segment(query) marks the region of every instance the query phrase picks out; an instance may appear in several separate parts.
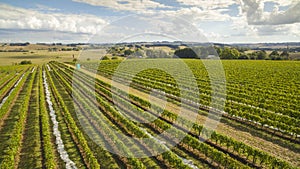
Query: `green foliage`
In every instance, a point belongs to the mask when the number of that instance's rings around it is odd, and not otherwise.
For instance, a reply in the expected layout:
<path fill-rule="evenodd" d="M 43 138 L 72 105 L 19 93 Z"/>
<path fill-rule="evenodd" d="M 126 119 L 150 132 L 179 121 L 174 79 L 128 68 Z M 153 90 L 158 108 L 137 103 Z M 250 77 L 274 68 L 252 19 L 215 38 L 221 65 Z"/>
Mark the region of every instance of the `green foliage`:
<path fill-rule="evenodd" d="M 272 60 L 277 60 L 277 57 L 278 59 L 280 55 L 279 54 L 277 50 L 272 51 L 269 55 L 269 58 Z"/>
<path fill-rule="evenodd" d="M 257 57 L 255 57 L 259 60 L 263 60 L 266 59 L 267 55 L 265 51 L 260 50 L 260 51 L 255 52 L 255 53 Z"/>
<path fill-rule="evenodd" d="M 0 110 L 0 120 L 5 114 L 6 113 L 7 113 L 11 105 L 12 104 L 13 104 L 15 96 L 16 98 L 18 94 L 22 88 L 22 86 L 23 86 L 28 75 L 28 72 L 26 72 L 20 82 L 15 88 L 9 96 L 7 100 L 5 101 Z M 17 78 L 19 80 L 21 78 L 21 74 L 20 76 L 17 76 L 15 81 L 13 82 L 16 82 Z M 14 83 L 12 83 L 8 85 L 12 85 L 10 86 L 11 88 Z"/>
<path fill-rule="evenodd" d="M 125 57 L 126 56 L 129 56 L 135 52 L 129 49 L 126 49 L 124 52 Z"/>
<path fill-rule="evenodd" d="M 79 46 L 78 48 L 76 47 L 72 48 L 62 48 L 61 51 L 80 51 L 81 49 Z M 57 50 L 57 49 L 56 48 L 56 50 Z"/>
<path fill-rule="evenodd" d="M 22 102 L 21 106 L 18 111 L 19 111 L 19 117 L 10 136 L 9 144 L 5 152 L 5 155 L 3 156 L 3 160 L 0 167 L 2 169 L 14 168 L 16 164 L 16 160 L 19 149 L 20 149 L 22 137 L 22 133 L 24 129 L 25 124 L 25 120 L 27 116 L 27 114 L 32 87 L 36 71 L 33 73 L 26 77 L 29 79 L 26 79 L 28 83 L 26 85 L 27 88 L 23 88 L 24 91 L 25 89 L 25 97 Z"/>
<path fill-rule="evenodd" d="M 225 47 L 222 51 L 220 55 L 220 58 L 223 59 L 238 59 L 240 55 L 240 53 L 237 49 L 233 48 Z"/>
<path fill-rule="evenodd" d="M 250 59 L 248 55 L 246 54 L 242 54 L 237 58 L 242 60 L 246 60 Z"/>
<path fill-rule="evenodd" d="M 228 92 L 227 95 L 227 100 L 232 100 L 235 102 L 226 102 L 226 108 L 234 108 L 225 110 L 231 115 L 238 116 L 267 125 L 283 129 L 287 133 L 291 132 L 295 134 L 299 133 L 298 128 L 300 123 L 298 118 L 300 114 L 295 110 L 299 108 L 299 102 L 295 100 L 295 96 L 285 94 L 288 93 L 292 93 L 297 89 L 289 84 L 295 84 L 294 79 L 298 79 L 296 73 L 298 62 L 281 63 L 263 62 L 247 62 L 229 61 L 224 63 L 224 65 L 231 81 L 227 87 Z M 140 85 L 138 87 L 144 90 L 148 88 L 156 88 L 166 92 L 175 96 L 179 96 L 180 92 L 178 88 L 176 88 L 176 82 L 166 76 L 159 76 L 158 72 L 151 70 L 149 70 L 139 74 L 140 77 L 134 82 Z M 208 95 L 204 94 L 200 96 L 200 102 L 204 105 L 209 105 L 210 99 L 209 95 L 210 90 L 207 86 L 209 85 L 208 81 L 202 81 L 203 77 L 207 76 L 205 72 L 195 68 L 196 61 L 186 61 L 191 68 L 195 70 L 195 76 L 201 79 L 199 90 L 203 93 L 208 93 Z M 173 65 L 176 65 L 175 60 L 159 60 L 155 61 L 140 62 L 139 66 L 143 67 L 143 64 L 157 64 L 154 62 L 159 62 L 168 66 L 168 69 L 172 69 Z M 101 69 L 97 72 L 105 72 L 105 75 L 113 73 L 114 67 L 117 67 L 119 62 L 101 66 Z M 192 100 L 199 100 L 193 91 L 199 89 L 191 89 L 187 96 Z M 271 83 L 281 81 L 279 87 L 274 90 Z M 186 82 L 185 88 L 190 88 L 189 82 Z M 282 81 L 281 77 L 289 78 L 289 80 Z M 129 71 L 132 63 L 128 63 Z M 272 111 L 270 112 L 265 112 L 264 109 Z M 127 78 L 127 76 L 122 75 L 122 78 Z M 258 108 L 251 107 L 247 105 L 252 105 Z M 259 88 L 253 87 L 259 85 Z M 154 77 L 149 77 L 150 74 Z M 111 72 L 107 70 L 113 70 Z M 130 74 L 130 71 L 126 73 Z M 262 81 L 259 79 L 265 79 Z"/>
<path fill-rule="evenodd" d="M 54 152 L 54 147 L 51 142 L 51 132 L 48 114 L 46 106 L 45 97 L 45 93 L 43 85 L 42 72 L 43 71 L 39 71 L 39 100 L 40 104 L 39 109 L 40 107 L 41 125 L 41 130 L 42 134 L 43 146 L 44 149 L 43 154 L 45 157 L 45 164 L 46 168 L 50 169 L 54 169 L 57 168 L 56 163 Z"/>
<path fill-rule="evenodd" d="M 136 49 L 128 58 L 144 58 L 145 57 L 145 53 L 144 50 L 140 49 Z"/>
<path fill-rule="evenodd" d="M 103 56 L 101 60 L 109 60 L 111 59 L 107 56 Z"/>
<path fill-rule="evenodd" d="M 289 54 L 287 50 L 284 50 L 280 55 L 279 52 L 276 50 L 272 51 L 269 55 L 269 59 L 274 60 L 286 60 L 290 59 L 289 56 Z"/>
<path fill-rule="evenodd" d="M 280 55 L 282 59 L 286 60 L 289 59 L 289 54 L 287 50 L 284 50 Z"/>
<path fill-rule="evenodd" d="M 100 125 L 94 121 L 101 122 L 101 131 L 108 131 L 101 133 L 101 137 L 114 141 L 107 143 L 129 152 L 141 149 L 136 143 L 130 140 L 121 140 L 114 134 L 109 132 L 108 125 L 114 125 L 117 131 L 121 131 L 131 136 L 142 137 L 147 137 L 144 131 L 134 122 L 126 118 L 117 111 L 116 107 L 128 115 L 143 119 L 159 113 L 160 117 L 147 125 L 147 129 L 156 132 L 164 131 L 174 125 L 174 135 L 181 133 L 187 135 L 177 146 L 189 153 L 201 154 L 201 158 L 215 167 L 226 168 L 249 168 L 243 161 L 239 161 L 239 157 L 251 164 L 263 168 L 294 168 L 290 164 L 263 151 L 219 133 L 210 131 L 198 123 L 193 124 L 191 130 L 188 134 L 184 129 L 191 121 L 177 115 L 138 97 L 130 94 L 128 98 L 123 97 L 126 93 L 111 86 L 111 85 L 97 79 L 95 85 L 95 95 L 89 91 L 90 85 L 82 85 L 79 91 L 72 92 L 72 80 L 82 83 L 89 81 L 90 77 L 81 71 L 78 79 L 72 79 L 74 70 L 60 63 L 50 62 L 51 71 L 47 72 L 51 92 L 62 111 L 68 130 L 73 133 L 72 137 L 77 143 L 83 158 L 88 168 L 99 168 L 99 152 L 95 150 L 78 124 L 75 117 L 60 90 L 77 98 L 83 105 L 83 109 L 89 113 L 85 114 L 87 122 L 95 126 Z M 293 92 L 297 91 L 299 77 L 298 73 L 299 63 L 295 62 L 235 61 L 222 61 L 227 77 L 227 99 L 224 118 L 233 119 L 240 123 L 258 127 L 262 130 L 267 129 L 266 125 L 280 129 L 281 135 L 293 133 L 292 137 L 300 132 L 299 109 L 299 101 Z M 14 161 L 18 154 L 22 132 L 24 128 L 24 121 L 29 103 L 30 93 L 35 72 L 31 75 L 28 68 L 23 79 L 0 110 L 0 117 L 4 116 L 20 90 L 26 91 L 25 98 L 20 107 L 20 115 L 17 120 L 18 125 L 14 126 L 13 134 L 7 154 L 4 156 L 3 167 L 8 168 L 15 166 Z M 204 67 L 199 67 L 200 63 L 196 60 L 184 60 L 195 74 L 201 95 L 195 95 L 195 90 L 183 74 L 176 74 L 183 80 L 189 102 L 181 103 L 184 108 L 199 111 L 193 107 L 198 106 L 205 111 L 198 112 L 207 116 L 211 98 L 209 95 L 212 90 L 208 87 L 210 83 L 208 75 Z M 175 104 L 179 104 L 180 92 L 176 86 L 176 82 L 173 78 L 154 69 L 149 69 L 136 75 L 132 84 L 136 88 L 148 93 L 152 87 L 166 92 L 167 99 Z M 43 87 L 41 72 L 39 72 L 40 113 L 44 160 L 45 168 L 58 168 L 54 153 L 55 147 L 51 141 L 51 125 L 48 118 Z M 188 168 L 172 149 L 154 158 L 170 168 Z M 95 69 L 92 62 L 83 64 L 86 68 L 94 69 L 106 77 L 111 77 L 121 61 L 104 61 L 99 68 L 97 64 Z M 145 168 L 157 164 L 148 157 L 149 162 L 144 159 L 130 158 L 119 158 L 129 168 Z M 163 65 L 170 70 L 179 68 L 175 59 L 154 60 L 140 61 L 138 66 L 145 67 L 145 64 L 156 64 Z M 22 75 L 22 71 L 18 74 L 8 73 L 11 78 L 4 77 L 0 83 L 1 86 L 7 82 L 7 86 L 0 89 L 1 95 L 11 88 L 16 81 Z M 129 68 L 122 73 L 116 76 L 126 79 L 132 76 Z M 112 106 L 112 92 L 119 93 L 116 97 L 117 104 Z M 205 138 L 212 132 L 210 139 L 205 142 L 200 142 L 198 138 Z M 133 145 L 133 149 L 127 149 L 123 142 L 129 142 Z M 88 103 L 89 95 L 95 96 L 96 101 Z M 242 54 L 238 59 L 247 59 L 250 55 Z M 118 168 L 117 162 L 105 167 Z M 137 63 L 135 59 L 126 66 L 130 67 Z M 101 111 L 91 108 L 90 104 L 96 105 Z M 262 58 L 258 52 L 253 52 L 256 58 Z M 216 94 L 220 96 L 224 94 L 217 91 Z M 103 119 L 107 119 L 109 124 L 104 123 Z M 114 159 L 108 152 L 107 157 Z M 6 74 L 9 70 L 0 72 Z M 22 89 L 23 84 L 28 85 Z M 220 81 L 216 86 L 221 86 Z M 274 52 L 273 56 L 279 56 Z M 156 145 L 155 141 L 150 145 Z M 27 84 L 24 79 L 29 80 Z M 61 86 L 55 83 L 60 82 Z M 284 81 L 280 80 L 285 77 Z"/>
<path fill-rule="evenodd" d="M 171 56 L 166 52 L 162 50 L 155 50 L 147 49 L 149 50 L 145 50 L 145 54 L 147 58 L 170 58 Z"/>
<path fill-rule="evenodd" d="M 21 65 L 29 65 L 33 63 L 29 60 L 23 60 L 25 61 L 21 61 L 20 64 Z"/>
<path fill-rule="evenodd" d="M 174 53 L 175 56 L 173 57 L 186 58 L 196 58 L 198 57 L 196 53 L 195 53 L 193 49 L 189 48 L 186 48 L 182 49 L 177 49 Z"/>
<path fill-rule="evenodd" d="M 91 150 L 88 146 L 87 142 L 83 135 L 83 134 L 77 126 L 72 116 L 64 102 L 62 97 L 59 93 L 52 80 L 49 72 L 47 70 L 47 74 L 49 78 L 50 76 L 49 81 L 50 85 L 53 90 L 54 96 L 55 94 L 58 99 L 59 103 L 61 106 L 65 114 L 65 117 L 67 121 L 70 128 L 72 129 L 73 133 L 77 138 L 83 150 L 86 157 L 86 159 L 91 168 L 100 168 L 100 166 L 97 160 Z M 55 68 L 53 71 L 56 72 Z M 63 81 L 65 80 L 63 79 L 62 79 Z"/>
<path fill-rule="evenodd" d="M 213 132 L 211 140 L 215 140 L 216 144 L 227 149 L 237 152 L 240 156 L 244 157 L 248 157 L 249 162 L 259 165 L 268 167 L 273 166 L 281 166 L 290 167 L 290 165 L 285 162 L 278 159 L 272 156 L 245 144 L 241 142 L 236 141 L 226 136 Z M 194 149 L 201 151 L 204 151 L 205 155 L 221 165 L 225 166 L 230 165 L 240 168 L 244 168 L 244 166 L 237 161 L 220 152 L 215 149 L 204 144 L 199 144 L 198 139 L 190 136 L 187 136 L 183 141 L 184 144 L 188 145 Z M 156 127 L 158 127 L 163 130 L 167 129 L 170 125 L 166 122 L 171 120 L 171 122 L 177 119 L 177 121 L 182 121 L 181 126 L 190 123 L 188 120 L 177 117 L 174 113 L 165 111 L 161 116 L 163 120 L 155 120 L 154 122 Z M 203 126 L 199 125 L 193 125 L 194 133 L 204 137 L 205 133 L 210 133 Z M 150 107 L 150 103 L 137 97 L 130 95 L 131 100 L 128 102 L 137 102 L 146 107 Z M 121 120 L 121 116 L 113 113 L 112 117 L 117 121 L 121 121 L 127 123 L 125 119 Z M 97 88 L 106 94 L 102 97 L 107 97 L 111 95 L 111 93 L 99 86 Z M 117 103 L 121 104 L 116 106 L 126 105 L 127 103 L 122 99 L 117 99 Z M 104 107 L 105 111 L 112 112 L 115 111 L 108 105 Z M 107 104 L 101 98 L 97 98 L 98 102 L 99 102 L 103 105 Z M 156 111 L 160 112 L 162 110 L 160 108 L 152 105 L 152 108 Z M 175 164 L 177 165 L 181 165 L 175 160 L 169 161 L 171 165 Z M 134 132 L 137 136 L 139 132 L 134 126 L 128 132 L 136 130 L 138 132 Z M 169 159 L 170 153 L 163 154 L 163 158 Z M 100 81 L 97 81 L 106 87 L 111 88 L 111 86 Z M 145 71 L 145 75 L 149 76 L 150 74 L 153 75 L 153 70 L 152 73 L 146 72 Z M 253 120 L 258 120 L 258 118 L 249 118 Z M 134 112 L 140 114 L 143 112 Z M 143 81 L 135 81 L 140 83 Z M 118 92 L 123 93 L 119 89 Z M 171 92 L 167 89 L 167 93 Z M 169 81 L 168 84 L 173 83 Z M 233 110 L 228 112 L 234 112 Z M 109 65 L 112 66 L 111 62 Z M 120 120 L 117 120 L 118 117 Z M 125 108 L 119 107 L 123 109 Z M 146 84 L 149 85 L 149 83 Z"/>

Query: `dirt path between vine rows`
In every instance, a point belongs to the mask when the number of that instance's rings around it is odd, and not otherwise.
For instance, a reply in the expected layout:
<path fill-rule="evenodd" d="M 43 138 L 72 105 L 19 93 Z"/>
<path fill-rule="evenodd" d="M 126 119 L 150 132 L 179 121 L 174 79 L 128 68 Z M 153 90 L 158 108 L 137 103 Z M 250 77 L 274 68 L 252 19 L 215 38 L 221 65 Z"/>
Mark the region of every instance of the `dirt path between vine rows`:
<path fill-rule="evenodd" d="M 228 136 L 238 141 L 244 142 L 246 144 L 267 152 L 272 155 L 280 158 L 291 163 L 291 164 L 295 166 L 300 167 L 300 152 L 297 153 L 270 141 L 269 141 L 245 131 L 239 130 L 227 124 L 220 122 L 221 123 L 216 122 L 216 132 L 220 133 L 220 134 Z M 168 101 L 164 108 L 169 111 L 177 114 L 182 110 L 181 117 L 188 119 L 192 121 L 195 121 L 193 118 L 195 118 L 195 113 L 190 110 L 181 107 Z M 113 86 L 124 91 L 128 91 L 128 93 L 138 97 L 144 100 L 149 101 L 149 94 L 114 81 Z M 98 74 L 96 75 L 92 72 L 81 68 L 80 71 L 98 79 L 106 83 L 112 84 L 112 80 L 108 78 L 102 76 Z M 160 105 L 165 102 L 164 100 L 154 96 L 151 96 L 151 103 L 155 104 Z M 197 120 L 200 124 L 204 125 L 207 120 L 207 117 L 199 115 L 196 116 Z M 64 64 L 75 69 L 77 68 L 73 65 Z"/>

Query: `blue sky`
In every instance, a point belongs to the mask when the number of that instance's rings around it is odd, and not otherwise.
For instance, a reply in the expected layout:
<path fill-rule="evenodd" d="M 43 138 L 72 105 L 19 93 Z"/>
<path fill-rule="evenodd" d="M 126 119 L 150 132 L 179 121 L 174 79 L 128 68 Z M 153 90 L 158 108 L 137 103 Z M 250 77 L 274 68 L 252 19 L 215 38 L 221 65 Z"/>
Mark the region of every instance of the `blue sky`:
<path fill-rule="evenodd" d="M 129 41 L 139 41 L 144 39 L 145 41 L 166 40 L 207 41 L 211 42 L 230 43 L 273 42 L 292 42 L 299 41 L 300 33 L 300 4 L 299 0 L 25 0 L 2 0 L 0 3 L 0 32 L 1 42 L 61 42 L 65 43 L 74 42 L 119 42 L 125 39 Z"/>

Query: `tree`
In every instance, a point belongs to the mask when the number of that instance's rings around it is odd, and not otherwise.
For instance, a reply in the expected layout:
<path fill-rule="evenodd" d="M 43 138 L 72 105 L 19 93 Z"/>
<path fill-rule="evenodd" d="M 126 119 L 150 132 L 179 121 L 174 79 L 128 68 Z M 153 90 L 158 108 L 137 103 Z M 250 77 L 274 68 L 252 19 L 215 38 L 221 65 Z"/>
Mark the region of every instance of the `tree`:
<path fill-rule="evenodd" d="M 124 51 L 124 55 L 127 56 L 128 56 L 134 53 L 135 52 L 129 49 L 128 49 Z"/>
<path fill-rule="evenodd" d="M 276 60 L 279 56 L 279 54 L 277 50 L 272 51 L 269 55 L 269 58 L 273 60 Z"/>
<path fill-rule="evenodd" d="M 177 49 L 174 54 L 176 56 L 174 57 L 185 58 L 196 58 L 198 57 L 196 53 L 190 48 L 186 48 L 182 49 Z"/>
<path fill-rule="evenodd" d="M 289 54 L 287 50 L 284 50 L 280 55 L 280 57 L 283 59 L 287 59 L 285 60 L 289 59 Z"/>
<path fill-rule="evenodd" d="M 221 52 L 220 57 L 222 59 L 238 59 L 239 55 L 240 57 L 240 52 L 236 49 L 235 48 L 231 48 L 225 47 L 223 51 Z"/>
<path fill-rule="evenodd" d="M 136 51 L 135 49 L 135 53 L 134 51 L 130 56 L 132 58 L 141 58 L 145 57 L 145 53 L 144 50 L 138 49 Z"/>
<path fill-rule="evenodd" d="M 109 60 L 109 57 L 107 56 L 105 56 L 101 59 L 104 60 Z"/>
<path fill-rule="evenodd" d="M 168 53 L 163 50 L 155 50 L 147 49 L 149 50 L 145 50 L 145 55 L 149 58 L 167 58 L 169 57 Z"/>
<path fill-rule="evenodd" d="M 266 59 L 267 54 L 266 53 L 264 50 L 261 50 L 256 52 L 257 58 L 258 60 L 262 60 Z"/>
<path fill-rule="evenodd" d="M 247 47 L 238 47 L 240 46 L 236 47 L 236 48 L 239 52 L 244 53 L 246 51 L 251 50 Z"/>
<path fill-rule="evenodd" d="M 24 60 L 19 63 L 22 65 L 32 64 L 32 62 L 30 60 L 26 61 L 28 60 Z"/>
<path fill-rule="evenodd" d="M 218 47 L 214 47 L 216 52 L 217 52 L 219 56 L 220 56 L 222 52 L 222 48 Z"/>
<path fill-rule="evenodd" d="M 255 52 L 253 52 L 249 54 L 250 59 L 252 60 L 256 60 L 257 58 L 257 56 Z"/>
<path fill-rule="evenodd" d="M 239 56 L 238 59 L 247 60 L 249 59 L 249 56 L 247 54 L 243 54 Z"/>

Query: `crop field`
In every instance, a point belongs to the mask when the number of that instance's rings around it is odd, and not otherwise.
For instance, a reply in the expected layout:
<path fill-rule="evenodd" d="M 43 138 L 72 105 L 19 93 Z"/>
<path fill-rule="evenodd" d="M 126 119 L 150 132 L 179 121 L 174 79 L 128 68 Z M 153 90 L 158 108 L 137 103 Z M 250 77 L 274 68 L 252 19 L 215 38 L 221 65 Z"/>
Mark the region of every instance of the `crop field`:
<path fill-rule="evenodd" d="M 102 168 L 194 168 L 285 168 L 300 168 L 300 61 L 248 61 L 226 60 L 222 61 L 225 79 L 215 79 L 220 72 L 209 72 L 216 69 L 214 60 L 178 59 L 128 59 L 124 61 L 119 60 L 72 62 L 67 63 L 52 61 L 42 65 L 4 66 L 0 67 L 0 169 L 19 168 L 89 168 L 93 169 Z M 193 78 L 188 77 L 187 73 L 179 66 L 181 61 L 193 73 Z M 215 130 L 204 123 L 210 118 L 215 120 Z M 137 156 L 137 154 L 152 154 L 156 149 L 164 152 L 146 156 Z M 183 136 L 180 140 L 176 141 L 177 136 Z"/>

